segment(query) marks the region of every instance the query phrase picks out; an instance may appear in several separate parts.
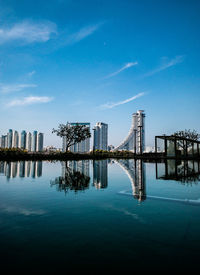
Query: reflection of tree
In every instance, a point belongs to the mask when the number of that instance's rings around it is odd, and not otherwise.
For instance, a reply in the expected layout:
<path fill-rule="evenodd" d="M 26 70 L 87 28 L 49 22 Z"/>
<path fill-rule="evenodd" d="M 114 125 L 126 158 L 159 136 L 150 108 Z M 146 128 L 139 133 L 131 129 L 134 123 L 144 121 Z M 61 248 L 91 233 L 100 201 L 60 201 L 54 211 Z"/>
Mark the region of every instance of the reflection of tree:
<path fill-rule="evenodd" d="M 51 186 L 56 185 L 59 192 L 63 191 L 66 193 L 70 190 L 74 190 L 74 192 L 81 191 L 82 191 L 89 188 L 90 177 L 78 171 L 73 170 L 67 166 L 67 162 L 66 164 L 64 176 L 61 176 L 54 179 L 56 180 L 52 180 L 50 183 Z"/>
<path fill-rule="evenodd" d="M 193 183 L 197 184 L 200 179 L 200 176 L 198 172 L 192 167 L 190 167 L 188 162 L 187 162 L 183 164 L 185 165 L 178 166 L 177 169 L 178 181 L 179 181 L 183 184 L 188 184 L 192 185 Z"/>

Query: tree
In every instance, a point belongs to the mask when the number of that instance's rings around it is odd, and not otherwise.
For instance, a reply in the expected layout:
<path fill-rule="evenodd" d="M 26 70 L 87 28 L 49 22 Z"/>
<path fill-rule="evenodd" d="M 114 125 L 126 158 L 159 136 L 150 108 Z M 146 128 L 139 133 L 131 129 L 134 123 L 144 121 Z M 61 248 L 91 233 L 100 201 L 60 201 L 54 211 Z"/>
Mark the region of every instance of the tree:
<path fill-rule="evenodd" d="M 91 134 L 89 128 L 85 125 L 81 125 L 77 123 L 76 125 L 71 125 L 68 123 L 66 124 L 59 124 L 58 129 L 54 129 L 53 127 L 52 133 L 55 133 L 62 138 L 65 137 L 66 141 L 66 151 L 68 151 L 69 147 L 86 139 L 91 137 Z"/>
<path fill-rule="evenodd" d="M 175 132 L 172 136 L 181 137 L 193 140 L 193 141 L 197 141 L 200 137 L 200 135 L 195 131 L 197 130 L 193 130 L 191 131 L 190 129 L 188 130 L 185 129 L 184 131 L 179 131 Z M 184 141 L 182 140 L 178 140 L 177 142 L 178 146 L 184 149 L 186 149 L 186 145 Z M 188 147 L 192 145 L 192 142 L 187 142 L 187 145 Z"/>

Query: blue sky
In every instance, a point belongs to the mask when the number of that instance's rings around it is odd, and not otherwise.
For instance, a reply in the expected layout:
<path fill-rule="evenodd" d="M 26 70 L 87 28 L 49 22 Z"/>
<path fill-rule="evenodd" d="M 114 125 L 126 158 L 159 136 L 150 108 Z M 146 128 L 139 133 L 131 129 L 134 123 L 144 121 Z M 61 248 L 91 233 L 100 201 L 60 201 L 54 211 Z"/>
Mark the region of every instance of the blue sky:
<path fill-rule="evenodd" d="M 109 144 L 117 145 L 124 139 L 128 132 L 131 124 L 131 114 L 140 109 L 145 110 L 146 116 L 146 144 L 151 146 L 154 142 L 154 135 L 171 134 L 176 130 L 195 129 L 200 133 L 200 37 L 199 33 L 200 19 L 200 1 L 170 1 L 139 0 L 135 1 L 101 1 L 29 0 L 5 0 L 0 2 L 0 113 L 1 121 L 0 134 L 4 134 L 11 128 L 19 131 L 24 130 L 30 131 L 37 130 L 45 133 L 45 145 L 52 145 L 61 146 L 61 140 L 51 133 L 52 128 L 56 128 L 59 123 L 64 123 L 68 121 L 91 122 L 92 127 L 98 120 L 109 124 Z"/>

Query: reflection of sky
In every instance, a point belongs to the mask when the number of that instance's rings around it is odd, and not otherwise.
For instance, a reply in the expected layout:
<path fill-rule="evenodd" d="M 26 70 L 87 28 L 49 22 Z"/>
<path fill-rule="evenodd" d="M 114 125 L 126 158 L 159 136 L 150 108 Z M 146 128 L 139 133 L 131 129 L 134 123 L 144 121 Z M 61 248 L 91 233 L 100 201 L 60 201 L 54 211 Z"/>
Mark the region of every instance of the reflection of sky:
<path fill-rule="evenodd" d="M 23 207 L 14 206 L 3 204 L 1 204 L 0 207 L 0 212 L 4 212 L 12 214 L 18 214 L 26 216 L 35 215 L 42 215 L 46 213 L 44 210 L 40 209 L 36 210 L 37 209 L 21 208 Z"/>

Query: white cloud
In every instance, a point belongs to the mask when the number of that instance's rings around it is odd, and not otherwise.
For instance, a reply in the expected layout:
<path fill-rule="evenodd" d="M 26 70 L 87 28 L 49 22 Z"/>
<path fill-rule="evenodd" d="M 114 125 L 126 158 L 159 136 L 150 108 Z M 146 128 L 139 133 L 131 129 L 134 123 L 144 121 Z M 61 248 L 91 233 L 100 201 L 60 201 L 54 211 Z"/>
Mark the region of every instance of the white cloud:
<path fill-rule="evenodd" d="M 29 78 L 30 77 L 31 77 L 37 72 L 34 70 L 28 73 Z"/>
<path fill-rule="evenodd" d="M 147 77 L 155 74 L 166 69 L 175 65 L 184 61 L 184 56 L 177 56 L 173 59 L 169 60 L 166 59 L 168 58 L 163 58 L 163 62 L 164 61 L 162 65 L 155 69 L 149 72 L 144 75 L 143 76 L 143 77 Z"/>
<path fill-rule="evenodd" d="M 27 96 L 29 97 L 25 97 L 20 99 L 15 99 L 11 101 L 8 104 L 7 102 L 7 107 L 22 106 L 35 104 L 40 103 L 47 103 L 53 100 L 53 98 L 52 97 L 42 96 L 44 97 L 34 96 Z"/>
<path fill-rule="evenodd" d="M 93 25 L 87 26 L 82 28 L 76 32 L 71 34 L 65 41 L 63 44 L 66 45 L 70 44 L 74 44 L 82 40 L 91 35 L 100 28 L 100 27 L 103 23 L 104 22 Z"/>
<path fill-rule="evenodd" d="M 113 73 L 108 75 L 108 76 L 105 77 L 105 79 L 110 78 L 117 75 L 121 72 L 129 68 L 138 64 L 138 62 L 130 62 L 128 63 L 120 69 L 117 71 Z"/>
<path fill-rule="evenodd" d="M 144 96 L 145 93 L 143 91 L 142 93 L 138 93 L 138 94 L 132 97 L 125 100 L 113 103 L 107 103 L 103 105 L 100 106 L 101 108 L 106 109 L 110 109 L 120 105 L 122 105 L 132 101 L 142 96 Z"/>
<path fill-rule="evenodd" d="M 0 91 L 1 93 L 5 93 L 8 94 L 6 93 L 16 92 L 20 91 L 26 88 L 34 88 L 38 86 L 34 84 L 4 84 L 0 83 Z"/>
<path fill-rule="evenodd" d="M 48 21 L 46 22 L 36 23 L 28 21 L 22 21 L 24 22 L 16 23 L 10 27 L 0 27 L 0 44 L 1 44 L 12 41 L 21 41 L 27 43 L 40 42 L 44 42 L 48 41 L 53 33 L 56 33 L 56 25 L 53 23 Z"/>

